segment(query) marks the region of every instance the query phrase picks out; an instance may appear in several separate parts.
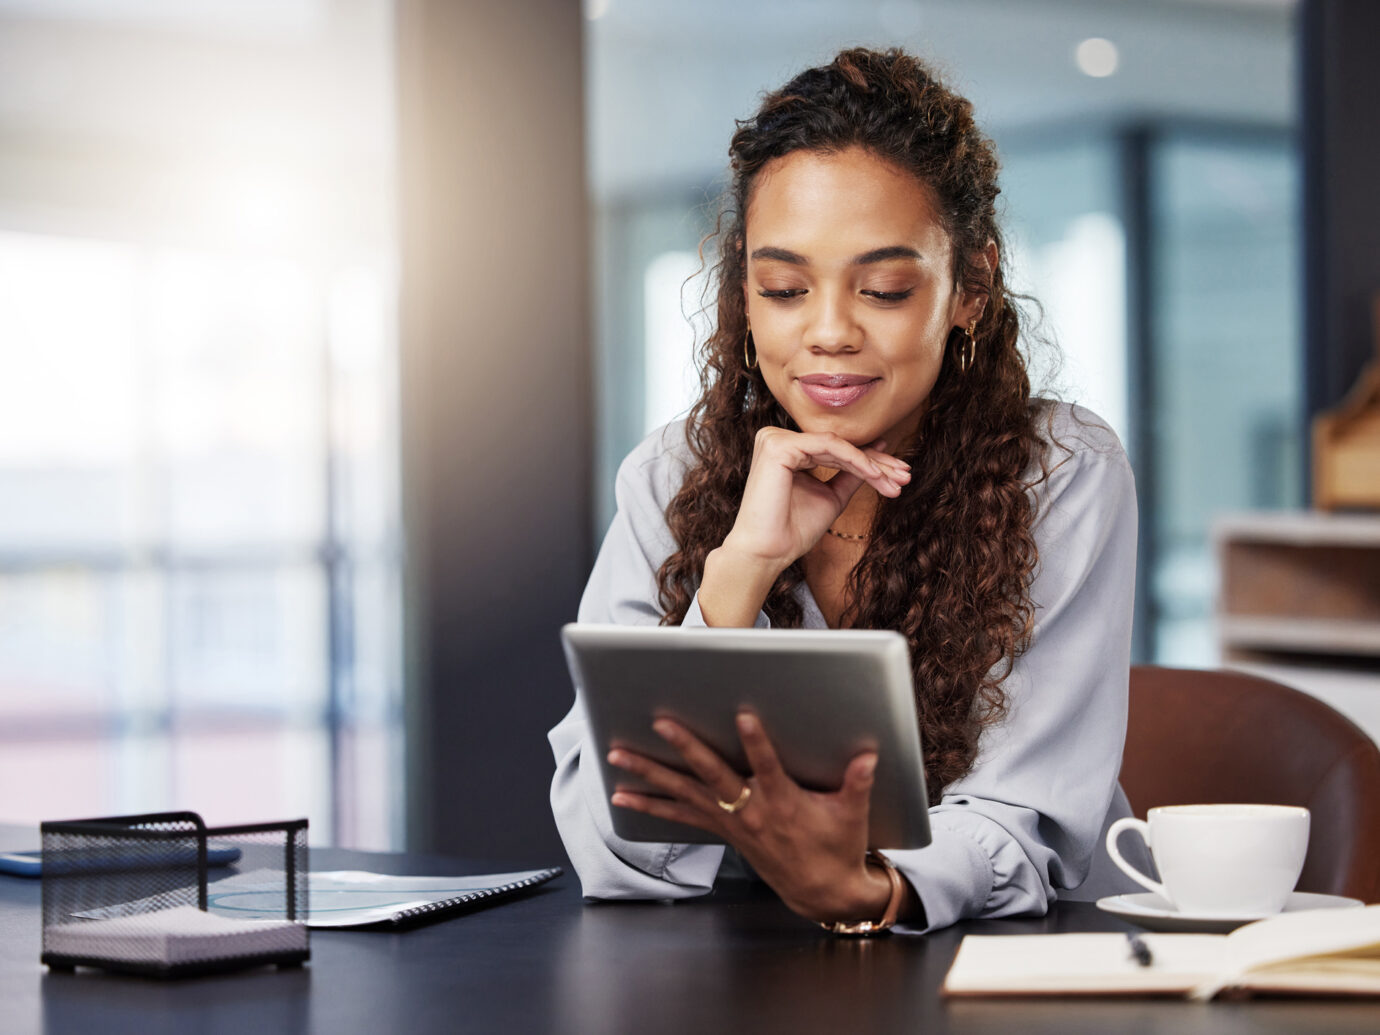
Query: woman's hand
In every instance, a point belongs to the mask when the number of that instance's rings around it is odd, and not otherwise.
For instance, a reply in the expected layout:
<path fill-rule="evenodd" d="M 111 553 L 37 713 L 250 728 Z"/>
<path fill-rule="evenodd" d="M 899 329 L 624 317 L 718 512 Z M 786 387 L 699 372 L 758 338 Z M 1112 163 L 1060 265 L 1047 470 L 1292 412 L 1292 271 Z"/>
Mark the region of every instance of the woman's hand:
<path fill-rule="evenodd" d="M 882 495 L 895 498 L 910 479 L 909 465 L 885 452 L 886 443 L 879 440 L 861 449 L 833 433 L 802 433 L 769 426 L 757 433 L 752 463 L 735 524 L 724 544 L 739 554 L 773 562 L 783 570 L 812 547 L 842 512 L 860 485 L 868 484 Z M 835 469 L 839 473 L 826 482 L 808 473 L 817 468 Z"/>
<path fill-rule="evenodd" d="M 623 748 L 609 752 L 610 763 L 636 775 L 652 786 L 660 797 L 620 788 L 611 796 L 612 804 L 707 830 L 734 846 L 792 910 L 809 919 L 826 922 L 881 918 L 891 897 L 889 879 L 865 864 L 871 792 L 877 756 L 867 751 L 850 760 L 841 789 L 830 794 L 804 790 L 785 772 L 757 716 L 745 712 L 738 715 L 738 732 L 752 770 L 746 802 L 732 813 L 719 803 L 737 802 L 744 789 L 744 780 L 715 752 L 674 721 L 659 718 L 653 728 L 676 749 L 692 772 L 684 774 Z"/>
<path fill-rule="evenodd" d="M 897 497 L 910 479 L 909 465 L 885 452 L 886 443 L 879 440 L 861 449 L 833 433 L 802 433 L 768 426 L 757 433 L 752 462 L 735 524 L 721 546 L 708 555 L 700 591 L 701 609 L 709 625 L 751 626 L 778 575 L 813 547 L 842 512 L 861 485 L 868 484 L 882 496 Z M 839 472 L 826 482 L 809 473 L 816 468 L 829 468 Z"/>

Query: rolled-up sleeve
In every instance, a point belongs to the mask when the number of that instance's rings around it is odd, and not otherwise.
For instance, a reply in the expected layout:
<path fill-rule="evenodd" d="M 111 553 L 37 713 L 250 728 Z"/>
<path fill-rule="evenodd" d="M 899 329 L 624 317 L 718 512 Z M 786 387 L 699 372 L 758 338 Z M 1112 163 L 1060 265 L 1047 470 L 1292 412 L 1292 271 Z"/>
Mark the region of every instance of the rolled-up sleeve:
<path fill-rule="evenodd" d="M 548 736 L 557 764 L 550 795 L 556 825 L 587 897 L 673 899 L 705 894 L 711 889 L 724 851 L 723 846 L 631 842 L 618 837 L 612 829 L 608 796 L 591 742 L 581 694 L 577 685 L 574 706 Z M 655 576 L 662 562 L 674 551 L 674 542 L 663 515 L 684 474 L 683 426 L 675 423 L 650 437 L 621 464 L 615 486 L 617 511 L 604 540 L 581 602 L 578 618 L 583 623 L 658 624 L 662 615 Z M 683 625 L 703 625 L 696 599 L 692 604 Z"/>
<path fill-rule="evenodd" d="M 1087 876 L 1116 787 L 1125 735 L 1137 528 L 1134 481 L 1123 451 L 1111 432 L 1086 413 L 1055 428 L 1055 436 L 1072 451 L 1035 491 L 1038 508 L 1033 531 L 1040 557 L 1030 591 L 1036 610 L 1031 643 L 1003 684 L 1008 706 L 1004 719 L 983 732 L 974 769 L 947 788 L 941 803 L 931 810 L 933 843 L 924 849 L 886 853 L 911 882 L 926 909 L 926 931 L 967 918 L 1045 913 L 1060 888 L 1075 888 Z"/>

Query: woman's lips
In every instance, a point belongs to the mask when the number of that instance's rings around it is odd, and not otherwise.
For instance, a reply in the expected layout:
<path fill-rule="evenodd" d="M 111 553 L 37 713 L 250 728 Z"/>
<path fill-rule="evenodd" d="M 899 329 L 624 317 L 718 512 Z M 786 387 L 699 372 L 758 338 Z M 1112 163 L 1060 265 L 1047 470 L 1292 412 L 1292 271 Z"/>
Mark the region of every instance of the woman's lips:
<path fill-rule="evenodd" d="M 816 374 L 803 376 L 797 379 L 803 392 L 813 401 L 820 405 L 835 408 L 845 407 L 855 402 L 868 392 L 881 379 L 863 375 L 836 374 L 832 375 Z"/>

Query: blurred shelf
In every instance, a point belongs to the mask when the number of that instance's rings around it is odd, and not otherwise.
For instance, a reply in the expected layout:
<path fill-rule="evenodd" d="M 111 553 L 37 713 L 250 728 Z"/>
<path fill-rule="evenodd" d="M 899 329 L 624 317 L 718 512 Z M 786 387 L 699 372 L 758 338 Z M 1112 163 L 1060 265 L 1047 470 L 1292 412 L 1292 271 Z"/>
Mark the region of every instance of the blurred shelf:
<path fill-rule="evenodd" d="M 1268 511 L 1223 515 L 1214 522 L 1214 533 L 1218 541 L 1246 542 L 1259 541 L 1281 545 L 1310 546 L 1314 545 L 1371 546 L 1380 547 L 1380 515 L 1364 514 L 1336 514 L 1317 511 Z"/>
<path fill-rule="evenodd" d="M 1222 615 L 1218 621 L 1218 631 L 1221 645 L 1228 650 L 1275 651 L 1293 653 L 1313 653 L 1369 656 L 1380 656 L 1380 621 L 1321 618 L 1299 618 L 1239 615 Z"/>
<path fill-rule="evenodd" d="M 1296 687 L 1333 705 L 1380 742 L 1380 515 L 1307 512 L 1233 514 L 1214 523 L 1214 535 L 1220 571 L 1220 588 L 1217 612 L 1217 639 L 1222 662 Z"/>

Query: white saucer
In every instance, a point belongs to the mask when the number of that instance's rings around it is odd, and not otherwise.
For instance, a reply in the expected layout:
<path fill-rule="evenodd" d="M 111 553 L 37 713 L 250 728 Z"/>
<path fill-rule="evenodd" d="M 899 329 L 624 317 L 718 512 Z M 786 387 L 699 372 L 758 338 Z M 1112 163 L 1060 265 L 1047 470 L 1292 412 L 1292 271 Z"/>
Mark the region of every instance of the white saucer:
<path fill-rule="evenodd" d="M 1107 896 L 1095 902 L 1098 908 L 1118 916 L 1148 930 L 1165 932 L 1226 933 L 1262 917 L 1225 917 L 1194 913 L 1190 914 L 1181 913 L 1155 892 Z M 1320 909 L 1361 907 L 1365 904 L 1359 900 L 1335 895 L 1295 892 L 1290 895 L 1282 911 L 1291 912 Z"/>

